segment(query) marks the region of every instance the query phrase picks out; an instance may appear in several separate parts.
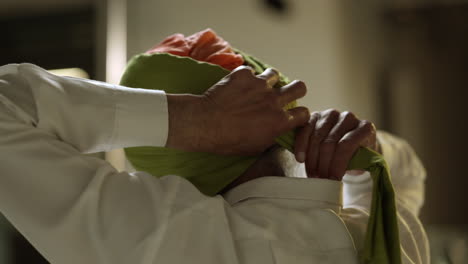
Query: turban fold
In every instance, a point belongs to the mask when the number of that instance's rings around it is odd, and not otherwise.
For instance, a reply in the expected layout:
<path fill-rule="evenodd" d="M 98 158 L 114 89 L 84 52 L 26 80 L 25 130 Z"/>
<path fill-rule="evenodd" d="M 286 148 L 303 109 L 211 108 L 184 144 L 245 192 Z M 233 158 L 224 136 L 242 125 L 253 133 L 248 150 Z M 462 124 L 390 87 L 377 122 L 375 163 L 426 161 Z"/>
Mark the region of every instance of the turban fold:
<path fill-rule="evenodd" d="M 258 75 L 270 66 L 239 50 L 232 49 L 228 44 L 209 29 L 185 38 L 180 33 L 171 36 L 146 53 L 137 55 L 130 60 L 122 77 L 120 84 L 129 87 L 163 90 L 167 93 L 178 94 L 184 93 L 201 94 L 228 74 L 234 68 L 243 63 L 253 68 Z M 255 161 L 259 157 L 253 156 L 227 156 L 197 152 L 189 152 L 161 147 L 149 147 L 143 146 L 124 149 L 127 158 L 136 170 L 147 172 L 157 177 L 168 175 L 177 175 L 185 178 L 193 184 L 203 193 L 210 196 L 216 195 L 230 183 L 245 172 Z M 347 169 L 361 169 L 369 171 L 373 180 L 373 195 L 363 254 L 361 255 L 363 263 L 388 263 L 397 264 L 401 262 L 394 193 L 387 166 L 381 155 L 369 149 L 361 148 L 354 156 Z M 275 139 L 277 143 L 288 150 L 293 151 L 295 132 L 291 131 Z M 280 87 L 290 82 L 287 78 L 280 73 L 280 80 L 276 86 Z M 296 102 L 292 102 L 284 108 L 289 109 L 296 106 Z"/>

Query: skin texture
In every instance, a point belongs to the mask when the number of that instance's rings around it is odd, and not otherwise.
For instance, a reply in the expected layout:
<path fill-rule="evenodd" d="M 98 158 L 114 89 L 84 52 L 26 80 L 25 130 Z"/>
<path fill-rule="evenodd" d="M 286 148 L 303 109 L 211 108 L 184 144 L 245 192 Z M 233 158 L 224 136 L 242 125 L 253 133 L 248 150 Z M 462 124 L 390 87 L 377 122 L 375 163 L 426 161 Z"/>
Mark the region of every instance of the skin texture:
<path fill-rule="evenodd" d="M 300 81 L 295 81 L 279 89 L 271 88 L 278 80 L 278 74 L 275 70 L 267 69 L 262 74 L 255 76 L 251 68 L 244 66 L 240 66 L 200 96 L 167 94 L 169 117 L 169 132 L 166 147 L 175 148 L 188 151 L 208 152 L 218 154 L 247 155 L 260 154 L 272 145 L 276 137 L 290 130 L 306 125 L 310 117 L 308 109 L 304 107 L 299 107 L 286 111 L 282 110 L 286 104 L 302 97 L 306 94 L 306 85 Z"/>
<path fill-rule="evenodd" d="M 360 120 L 352 113 L 347 111 L 341 112 L 334 109 L 330 109 L 320 112 L 313 112 L 308 124 L 300 129 L 296 137 L 295 146 L 295 154 L 297 162 L 305 162 L 307 175 L 312 178 L 323 178 L 337 180 L 341 180 L 346 170 L 347 165 L 355 152 L 361 146 L 370 148 L 380 153 L 378 141 L 376 139 L 376 129 L 372 122 L 365 120 Z"/>
<path fill-rule="evenodd" d="M 307 108 L 299 107 L 286 111 L 282 110 L 285 105 L 304 96 L 306 92 L 305 84 L 297 80 L 279 89 L 271 88 L 278 80 L 278 73 L 274 70 L 268 69 L 260 75 L 254 76 L 252 68 L 240 66 L 201 95 L 176 94 L 168 94 L 169 132 L 166 146 L 188 151 L 210 152 L 217 154 L 242 155 L 254 155 L 263 153 L 259 159 L 240 177 L 226 189 L 229 189 L 242 183 L 259 177 L 275 175 L 280 176 L 285 174 L 281 163 L 275 155 L 274 139 L 285 132 L 298 128 L 295 144 L 295 156 L 297 161 L 305 164 L 307 177 L 341 180 L 351 157 L 360 146 L 369 147 L 379 152 L 375 126 L 367 120 L 360 120 L 351 112 L 342 112 L 332 109 L 310 114 Z"/>
<path fill-rule="evenodd" d="M 258 178 L 268 176 L 285 176 L 284 167 L 287 164 L 283 164 L 278 152 L 281 148 L 277 145 L 273 145 L 273 146 L 265 151 L 254 164 L 251 165 L 242 175 L 232 182 L 219 193 L 223 194 L 233 188 L 248 181 Z"/>
<path fill-rule="evenodd" d="M 380 146 L 376 138 L 376 130 L 374 125 L 370 122 L 366 120 L 360 120 L 351 112 L 340 112 L 334 109 L 331 109 L 319 112 L 313 112 L 307 125 L 299 129 L 296 139 L 295 146 L 296 160 L 301 163 L 305 162 L 307 177 L 312 178 L 321 178 L 333 180 L 341 180 L 345 173 L 347 165 L 357 149 L 362 146 L 368 147 L 381 153 Z M 278 152 L 280 148 L 277 146 L 273 146 L 263 153 L 259 159 L 242 175 L 224 189 L 221 194 L 241 184 L 254 179 L 267 176 L 285 176 L 286 166 L 291 166 L 292 164 L 287 162 L 285 155 Z M 361 174 L 361 171 L 348 171 L 347 174 Z"/>

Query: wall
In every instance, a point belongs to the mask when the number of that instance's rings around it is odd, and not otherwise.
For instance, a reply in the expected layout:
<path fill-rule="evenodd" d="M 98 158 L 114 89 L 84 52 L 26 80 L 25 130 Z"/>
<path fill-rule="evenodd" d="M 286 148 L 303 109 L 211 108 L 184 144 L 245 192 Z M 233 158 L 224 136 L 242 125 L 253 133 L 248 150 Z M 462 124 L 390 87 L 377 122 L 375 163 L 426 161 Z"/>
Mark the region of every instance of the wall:
<path fill-rule="evenodd" d="M 388 15 L 391 27 L 392 43 L 394 50 L 392 58 L 392 72 L 393 126 L 395 132 L 411 141 L 426 167 L 428 174 L 426 182 L 426 205 L 422 211 L 422 221 L 427 224 L 462 225 L 468 223 L 468 213 L 460 208 L 466 199 L 466 189 L 468 179 L 465 175 L 468 143 L 465 139 L 468 132 L 468 125 L 465 120 L 468 77 L 468 12 L 468 3 L 450 6 L 442 5 L 405 9 L 390 10 Z"/>
<path fill-rule="evenodd" d="M 33 0 L 2 0 L 0 3 L 0 14 L 2 18 L 9 17 L 17 16 L 36 15 L 40 13 L 44 13 L 44 14 L 52 12 L 66 9 L 68 10 L 76 8 L 80 8 L 84 6 L 88 6 L 93 4 L 94 0 L 39 0 L 41 1 Z"/>
<path fill-rule="evenodd" d="M 289 15 L 283 16 L 264 8 L 263 1 L 241 0 L 236 1 L 216 0 L 192 1 L 173 0 L 169 1 L 156 1 L 134 0 L 128 6 L 128 57 L 145 51 L 168 35 L 178 32 L 189 34 L 210 27 L 216 31 L 234 46 L 251 53 L 280 69 L 291 78 L 304 80 L 309 88 L 308 96 L 301 102 L 314 110 L 320 110 L 328 108 L 351 109 L 363 118 L 378 121 L 378 115 L 375 110 L 374 68 L 379 36 L 374 34 L 377 23 L 376 6 L 370 1 L 362 1 L 354 6 L 342 1 L 310 1 L 306 0 L 284 1 L 291 4 L 291 11 Z"/>

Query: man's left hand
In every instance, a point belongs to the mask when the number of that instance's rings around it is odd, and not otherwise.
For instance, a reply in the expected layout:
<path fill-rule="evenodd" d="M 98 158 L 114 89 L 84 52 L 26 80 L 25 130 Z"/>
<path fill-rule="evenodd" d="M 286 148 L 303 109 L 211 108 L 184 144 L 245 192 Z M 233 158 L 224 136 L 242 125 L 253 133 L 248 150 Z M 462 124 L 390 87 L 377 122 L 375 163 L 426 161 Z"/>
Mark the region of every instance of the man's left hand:
<path fill-rule="evenodd" d="M 323 178 L 337 180 L 341 180 L 352 157 L 359 147 L 368 147 L 379 152 L 378 142 L 376 139 L 376 129 L 372 122 L 365 120 L 360 120 L 352 112 L 340 112 L 333 109 L 320 112 L 313 112 L 309 123 L 298 131 L 295 143 L 295 152 L 297 161 L 301 162 L 305 162 L 307 175 L 312 178 Z"/>

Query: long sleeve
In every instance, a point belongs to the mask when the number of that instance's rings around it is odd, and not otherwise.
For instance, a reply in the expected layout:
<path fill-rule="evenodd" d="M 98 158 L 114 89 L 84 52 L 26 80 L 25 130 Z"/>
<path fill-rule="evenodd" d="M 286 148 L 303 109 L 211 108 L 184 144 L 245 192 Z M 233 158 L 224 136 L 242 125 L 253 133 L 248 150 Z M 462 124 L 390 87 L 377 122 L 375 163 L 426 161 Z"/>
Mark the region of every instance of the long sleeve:
<path fill-rule="evenodd" d="M 305 183 L 296 179 L 262 179 L 263 188 L 257 188 L 254 181 L 243 183 L 253 185 L 253 192 L 244 196 L 242 204 L 231 206 L 221 196 L 209 197 L 203 195 L 185 179 L 175 176 L 156 178 L 145 172 L 118 172 L 108 162 L 83 154 L 131 146 L 161 146 L 165 144 L 168 130 L 167 102 L 164 92 L 141 89 L 134 89 L 81 79 L 57 77 L 34 65 L 23 64 L 0 67 L 0 212 L 52 263 L 80 264 L 85 263 L 113 264 L 126 263 L 185 263 L 189 260 L 194 263 L 302 263 L 321 262 L 336 263 L 355 259 L 355 251 L 348 230 L 352 233 L 355 242 L 365 224 L 366 208 L 361 199 L 346 200 L 342 215 L 348 228 L 326 202 L 319 206 L 315 203 L 327 197 L 315 197 L 319 192 L 311 192 Z M 402 243 L 406 258 L 417 263 L 424 263 L 424 248 L 418 248 L 424 232 L 415 215 L 401 203 L 399 208 Z M 361 189 L 364 196 L 368 194 L 366 180 L 350 184 L 344 182 L 344 186 Z M 334 192 L 323 192 L 335 200 L 339 200 L 339 185 L 332 185 Z M 283 220 L 288 214 L 297 224 Z M 296 245 L 305 241 L 300 248 Z"/>
<path fill-rule="evenodd" d="M 108 162 L 82 154 L 130 146 L 160 146 L 165 144 L 167 133 L 167 108 L 165 94 L 160 91 L 126 88 L 93 81 L 55 76 L 36 66 L 28 64 L 0 66 L 0 210 L 31 243 L 52 263 L 142 263 L 151 259 L 148 248 L 156 248 L 160 242 L 157 235 L 167 219 L 169 204 L 174 204 L 176 199 L 196 200 L 204 198 L 194 187 L 179 177 L 170 176 L 157 180 L 149 174 L 138 172 L 132 174 L 117 172 Z"/>
<path fill-rule="evenodd" d="M 163 146 L 166 140 L 168 127 L 167 114 L 167 104 L 164 92 L 155 90 L 141 89 L 132 89 L 95 81 L 56 76 L 36 66 L 29 64 L 21 64 L 19 65 L 7 65 L 0 68 L 0 74 L 2 78 L 1 88 L 2 103 L 12 111 L 18 119 L 62 140 L 70 144 L 82 153 L 105 151 L 116 148 L 145 145 L 150 146 Z M 143 127 L 146 129 L 134 129 Z"/>
<path fill-rule="evenodd" d="M 403 263 L 429 263 L 429 250 L 428 241 L 423 227 L 418 218 L 419 211 L 424 201 L 424 183 L 426 172 L 419 159 L 409 144 L 402 139 L 385 132 L 378 131 L 377 136 L 382 148 L 382 153 L 389 167 L 396 196 L 397 212 Z M 359 249 L 363 241 L 370 208 L 370 203 L 372 195 L 372 181 L 368 172 L 361 175 L 346 175 L 343 179 L 344 187 L 343 202 L 344 206 L 342 217 L 353 235 L 358 248 Z"/>

